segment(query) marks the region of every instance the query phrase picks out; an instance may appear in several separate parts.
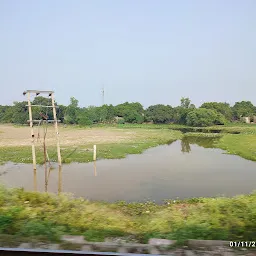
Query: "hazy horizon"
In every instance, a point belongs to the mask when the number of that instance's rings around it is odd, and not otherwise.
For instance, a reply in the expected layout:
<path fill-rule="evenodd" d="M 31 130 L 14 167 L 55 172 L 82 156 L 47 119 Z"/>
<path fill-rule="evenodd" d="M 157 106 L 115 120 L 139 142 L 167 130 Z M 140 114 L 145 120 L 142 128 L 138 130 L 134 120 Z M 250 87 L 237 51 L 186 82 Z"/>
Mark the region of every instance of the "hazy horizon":
<path fill-rule="evenodd" d="M 71 95 L 79 100 L 79 106 L 101 105 L 101 87 L 105 86 L 105 103 L 115 105 L 125 102 L 139 102 L 145 107 L 156 104 L 179 105 L 181 97 L 189 97 L 196 106 L 209 101 L 227 102 L 233 105 L 236 101 L 247 100 L 256 105 L 256 34 L 256 0 L 211 0 L 207 1 L 199 0 L 162 1 L 152 0 L 111 0 L 77 1 L 59 0 L 52 1 L 12 0 L 0 0 L 0 39 L 1 43 L 0 52 L 0 80 L 2 96 L 0 105 L 10 105 L 15 101 L 27 100 L 22 94 L 26 89 L 54 90 L 58 104 L 68 105 Z"/>

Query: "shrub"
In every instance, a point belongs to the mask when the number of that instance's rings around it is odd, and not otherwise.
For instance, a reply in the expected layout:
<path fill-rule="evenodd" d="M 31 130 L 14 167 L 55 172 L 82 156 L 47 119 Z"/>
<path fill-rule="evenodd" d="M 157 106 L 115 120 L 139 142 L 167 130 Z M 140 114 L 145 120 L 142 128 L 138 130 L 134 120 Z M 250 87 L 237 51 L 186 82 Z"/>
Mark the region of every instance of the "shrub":
<path fill-rule="evenodd" d="M 125 124 L 125 120 L 122 118 L 120 119 L 118 119 L 117 123 L 120 124 Z"/>
<path fill-rule="evenodd" d="M 61 235 L 64 234 L 65 228 L 60 226 L 53 225 L 52 223 L 46 221 L 38 220 L 32 220 L 34 219 L 30 220 L 23 225 L 19 233 L 21 235 L 26 237 L 41 236 L 47 237 L 49 240 L 54 241 L 59 240 Z"/>

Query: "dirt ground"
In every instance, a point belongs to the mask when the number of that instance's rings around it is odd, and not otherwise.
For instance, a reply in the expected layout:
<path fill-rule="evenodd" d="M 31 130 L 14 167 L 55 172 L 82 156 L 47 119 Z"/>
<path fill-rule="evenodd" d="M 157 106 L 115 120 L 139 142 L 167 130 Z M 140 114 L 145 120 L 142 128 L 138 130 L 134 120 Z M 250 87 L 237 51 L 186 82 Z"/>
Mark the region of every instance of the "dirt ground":
<path fill-rule="evenodd" d="M 60 144 L 64 146 L 79 145 L 97 144 L 112 143 L 117 143 L 131 140 L 136 136 L 136 132 L 132 132 L 128 130 L 117 129 L 113 128 L 91 128 L 83 129 L 60 126 L 59 127 Z M 31 130 L 29 126 L 21 127 L 17 127 L 10 125 L 0 125 L 0 147 L 11 146 L 27 146 L 31 145 Z M 55 145 L 56 141 L 55 131 L 53 125 L 48 125 L 46 143 L 49 145 Z M 34 126 L 35 142 L 38 143 L 42 143 L 44 134 L 44 128 L 42 127 L 38 128 L 37 124 Z"/>

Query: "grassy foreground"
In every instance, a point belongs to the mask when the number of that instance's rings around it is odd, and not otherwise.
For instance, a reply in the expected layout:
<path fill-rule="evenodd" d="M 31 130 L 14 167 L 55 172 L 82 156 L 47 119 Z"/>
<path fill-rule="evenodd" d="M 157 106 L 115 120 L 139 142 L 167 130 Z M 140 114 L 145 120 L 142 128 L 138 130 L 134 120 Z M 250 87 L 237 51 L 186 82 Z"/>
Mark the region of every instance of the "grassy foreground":
<path fill-rule="evenodd" d="M 82 235 L 89 241 L 102 241 L 106 238 L 132 235 L 138 241 L 146 243 L 148 239 L 152 237 L 176 239 L 180 242 L 189 239 L 207 239 L 240 240 L 249 241 L 255 239 L 256 227 L 256 193 L 249 195 L 243 195 L 230 198 L 202 198 L 179 201 L 169 201 L 164 205 L 156 205 L 150 202 L 146 203 L 127 203 L 121 202 L 111 203 L 92 202 L 81 199 L 73 199 L 71 196 L 63 195 L 58 196 L 44 193 L 30 192 L 26 192 L 21 189 L 7 189 L 0 186 L 0 234 L 7 234 L 14 235 L 18 238 L 27 237 L 39 237 L 51 241 L 59 241 L 61 235 L 65 234 Z"/>

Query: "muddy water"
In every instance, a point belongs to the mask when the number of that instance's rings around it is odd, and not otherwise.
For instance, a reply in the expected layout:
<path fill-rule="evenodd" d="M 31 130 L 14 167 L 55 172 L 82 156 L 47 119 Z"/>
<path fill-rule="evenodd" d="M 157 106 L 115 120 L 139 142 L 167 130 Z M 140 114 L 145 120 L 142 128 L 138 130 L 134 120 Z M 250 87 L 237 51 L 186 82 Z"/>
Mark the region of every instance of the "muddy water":
<path fill-rule="evenodd" d="M 62 187 L 64 192 L 69 192 L 79 196 L 94 200 L 117 201 L 117 200 L 134 201 L 154 200 L 158 203 L 165 199 L 169 199 L 195 197 L 204 197 L 222 195 L 231 196 L 243 193 L 249 193 L 256 189 L 255 185 L 256 177 L 256 163 L 251 161 L 246 160 L 238 156 L 223 154 L 224 151 L 211 148 L 211 140 L 188 140 L 177 141 L 169 145 L 156 147 L 148 150 L 142 155 L 129 155 L 126 159 L 116 160 L 103 160 L 97 161 L 97 176 L 95 176 L 94 167 L 93 163 L 81 164 L 74 163 L 63 166 L 62 174 L 63 182 Z M 27 190 L 33 190 L 33 174 L 32 165 L 9 163 L 0 167 L 0 182 L 5 184 L 9 187 L 23 187 Z M 53 192 L 57 192 L 58 188 L 58 169 L 51 171 L 48 191 Z M 38 190 L 44 191 L 44 167 L 38 167 L 37 178 L 38 186 Z"/>

